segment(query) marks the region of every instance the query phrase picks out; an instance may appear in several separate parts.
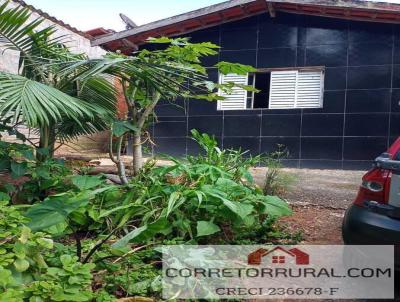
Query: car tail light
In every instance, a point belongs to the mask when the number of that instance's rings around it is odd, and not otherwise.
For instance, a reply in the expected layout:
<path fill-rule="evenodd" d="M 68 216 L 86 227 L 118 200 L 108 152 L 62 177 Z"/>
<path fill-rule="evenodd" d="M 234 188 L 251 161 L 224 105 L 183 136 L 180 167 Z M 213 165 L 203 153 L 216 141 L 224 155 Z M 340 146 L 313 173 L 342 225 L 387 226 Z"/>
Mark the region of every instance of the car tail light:
<path fill-rule="evenodd" d="M 388 202 L 388 196 L 390 188 L 390 183 L 391 171 L 379 168 L 374 168 L 363 176 L 361 185 L 356 199 L 354 203 L 360 206 L 364 206 L 364 201 L 374 201 L 378 203 L 385 204 Z"/>

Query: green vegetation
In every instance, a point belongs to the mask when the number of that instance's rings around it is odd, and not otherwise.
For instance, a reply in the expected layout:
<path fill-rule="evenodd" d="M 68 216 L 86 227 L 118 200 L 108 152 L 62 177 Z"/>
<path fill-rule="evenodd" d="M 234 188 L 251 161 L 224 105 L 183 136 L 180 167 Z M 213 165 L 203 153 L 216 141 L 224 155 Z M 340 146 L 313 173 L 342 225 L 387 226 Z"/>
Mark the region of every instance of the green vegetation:
<path fill-rule="evenodd" d="M 166 157 L 172 165 L 157 166 L 154 161 L 142 162 L 142 141 L 146 136 L 146 128 L 155 117 L 154 109 L 161 98 L 172 102 L 178 97 L 205 99 L 211 101 L 219 99 L 217 90 L 231 91 L 237 84 L 231 83 L 222 85 L 209 82 L 205 68 L 201 66 L 201 57 L 215 54 L 217 46 L 210 43 L 193 44 L 187 39 L 160 38 L 151 42 L 162 44 L 163 50 L 152 51 L 142 50 L 132 56 L 108 54 L 98 60 L 71 53 L 62 39 L 53 38 L 54 28 L 39 29 L 43 20 L 36 20 L 27 24 L 30 15 L 27 8 L 8 9 L 6 4 L 0 6 L 0 40 L 7 50 L 19 51 L 21 56 L 19 76 L 0 71 L 0 130 L 16 136 L 27 144 L 12 144 L 0 140 L 0 301 L 15 302 L 89 301 L 107 302 L 121 297 L 138 296 L 160 298 L 160 254 L 152 247 L 162 244 L 228 243 L 237 244 L 271 243 L 280 241 L 295 242 L 297 237 L 282 232 L 274 223 L 279 217 L 292 214 L 289 206 L 269 189 L 265 192 L 255 184 L 248 169 L 263 162 L 277 170 L 276 160 L 260 156 L 252 157 L 239 150 L 221 150 L 215 138 L 192 129 L 192 136 L 201 149 L 201 154 L 181 159 Z M 110 184 L 104 175 L 87 175 L 87 170 L 68 165 L 53 156 L 58 146 L 82 134 L 90 134 L 105 129 L 110 131 L 110 157 L 117 165 L 121 184 Z M 115 119 L 115 92 L 112 81 L 121 82 L 130 115 Z M 121 160 L 122 146 L 128 137 L 134 138 L 133 174 L 129 177 Z M 221 62 L 215 66 L 222 73 L 244 73 L 254 70 L 251 66 Z M 40 135 L 39 142 L 33 142 L 17 131 L 19 125 L 25 125 Z M 248 91 L 253 88 L 240 86 Z M 274 178 L 274 186 L 280 181 Z"/>
<path fill-rule="evenodd" d="M 275 196 L 265 195 L 254 183 L 248 169 L 264 159 L 260 157 L 244 157 L 244 152 L 232 150 L 220 150 L 214 138 L 193 130 L 193 136 L 203 150 L 203 155 L 193 156 L 181 160 L 168 157 L 172 164 L 168 166 L 156 166 L 150 162 L 127 185 L 109 185 L 103 177 L 75 174 L 62 163 L 46 162 L 38 164 L 27 161 L 24 176 L 30 185 L 41 192 L 42 197 L 39 201 L 39 195 L 10 203 L 10 199 L 15 199 L 15 191 L 7 184 L 0 186 L 0 250 L 1 288 L 0 301 L 112 301 L 112 296 L 140 295 L 158 297 L 160 293 L 160 255 L 150 247 L 156 244 L 230 243 L 237 244 L 273 243 L 282 240 L 296 243 L 296 238 L 282 232 L 273 225 L 276 219 L 291 212 L 286 203 Z M 49 166 L 64 172 L 62 178 L 48 170 L 39 176 L 36 170 Z M 3 153 L 0 162 L 11 160 L 11 164 L 1 170 L 11 173 L 13 160 Z M 20 152 L 15 151 L 18 161 L 24 162 Z M 22 152 L 33 150 L 21 145 Z M 15 143 L 8 148 L 18 149 Z"/>

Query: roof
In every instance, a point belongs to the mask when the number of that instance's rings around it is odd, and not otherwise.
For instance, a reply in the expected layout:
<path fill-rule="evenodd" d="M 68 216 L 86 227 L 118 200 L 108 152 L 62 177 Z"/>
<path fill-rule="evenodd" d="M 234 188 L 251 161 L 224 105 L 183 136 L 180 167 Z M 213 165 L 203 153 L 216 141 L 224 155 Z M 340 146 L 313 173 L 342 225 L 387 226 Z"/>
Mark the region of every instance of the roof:
<path fill-rule="evenodd" d="M 74 27 L 69 24 L 66 23 L 61 20 L 57 19 L 56 17 L 52 16 L 45 12 L 39 9 L 38 9 L 22 0 L 13 0 L 11 1 L 20 5 L 29 9 L 29 10 L 38 14 L 42 17 L 53 22 L 54 23 L 59 25 L 69 30 L 86 38 L 90 40 L 94 37 L 88 33 L 81 31 Z"/>
<path fill-rule="evenodd" d="M 100 45 L 109 50 L 120 50 L 126 53 L 130 52 L 138 45 L 145 43 L 147 38 L 151 37 L 166 36 L 176 36 L 225 23 L 246 18 L 255 15 L 267 12 L 273 17 L 275 17 L 276 12 L 285 12 L 346 19 L 375 22 L 400 23 L 400 4 L 381 2 L 376 2 L 361 0 L 231 0 L 185 13 L 146 24 L 130 29 L 119 32 L 101 35 L 92 40 L 92 46 L 98 46 Z"/>

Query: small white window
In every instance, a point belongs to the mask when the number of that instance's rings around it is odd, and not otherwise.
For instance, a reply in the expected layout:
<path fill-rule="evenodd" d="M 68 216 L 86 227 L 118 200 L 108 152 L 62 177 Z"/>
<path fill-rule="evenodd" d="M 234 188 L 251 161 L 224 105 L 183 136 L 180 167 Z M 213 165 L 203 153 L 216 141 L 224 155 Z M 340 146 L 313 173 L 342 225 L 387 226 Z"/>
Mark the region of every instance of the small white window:
<path fill-rule="evenodd" d="M 271 74 L 270 95 L 269 108 L 274 109 L 299 108 L 318 108 L 322 107 L 323 83 L 323 75 L 322 71 L 300 71 L 296 70 L 294 71 L 272 71 Z"/>
<path fill-rule="evenodd" d="M 222 101 L 218 101 L 218 110 L 234 110 L 247 109 L 247 91 L 241 88 L 235 86 L 230 94 L 228 94 L 220 89 L 219 95 L 226 98 Z M 248 75 L 227 74 L 227 75 L 220 74 L 219 83 L 224 84 L 231 82 L 238 84 L 244 85 L 248 85 Z"/>
<path fill-rule="evenodd" d="M 220 91 L 219 95 L 224 96 L 224 100 L 218 102 L 218 110 L 237 110 L 263 108 L 276 109 L 315 108 L 321 108 L 323 100 L 323 90 L 324 74 L 321 68 L 316 69 L 308 68 L 309 69 L 287 70 L 276 70 L 260 71 L 255 73 L 251 73 L 246 76 L 233 74 L 225 75 L 220 75 L 220 83 L 234 82 L 240 84 L 253 86 L 260 91 L 258 93 L 248 92 L 240 88 L 235 88 L 230 95 Z"/>

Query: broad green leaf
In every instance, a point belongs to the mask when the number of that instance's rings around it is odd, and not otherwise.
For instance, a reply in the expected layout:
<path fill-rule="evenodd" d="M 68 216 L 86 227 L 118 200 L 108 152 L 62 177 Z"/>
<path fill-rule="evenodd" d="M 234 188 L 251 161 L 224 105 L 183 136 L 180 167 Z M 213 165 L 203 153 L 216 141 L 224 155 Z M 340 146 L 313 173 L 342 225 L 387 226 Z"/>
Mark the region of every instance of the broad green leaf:
<path fill-rule="evenodd" d="M 169 228 L 169 224 L 166 218 L 161 218 L 156 221 L 147 225 L 138 228 L 132 231 L 116 242 L 111 246 L 114 248 L 119 248 L 127 245 L 130 241 L 136 242 L 140 242 L 145 241 L 151 238 L 156 234 L 165 232 Z"/>
<path fill-rule="evenodd" d="M 0 171 L 5 170 L 6 170 L 10 169 L 10 165 L 11 163 L 9 159 L 7 158 L 0 158 Z"/>
<path fill-rule="evenodd" d="M 34 155 L 33 150 L 29 149 L 27 150 L 21 150 L 20 153 L 28 160 L 35 160 L 35 156 Z"/>
<path fill-rule="evenodd" d="M 12 276 L 12 272 L 9 270 L 4 269 L 0 267 L 0 286 L 5 288 L 8 284 L 10 284 L 14 283 L 14 280 Z"/>
<path fill-rule="evenodd" d="M 16 259 L 14 262 L 14 264 L 16 271 L 21 272 L 22 272 L 26 271 L 29 267 L 30 266 L 29 262 L 25 259 Z"/>
<path fill-rule="evenodd" d="M 26 244 L 31 235 L 31 231 L 28 227 L 24 226 L 23 226 L 21 231 L 21 235 L 19 239 L 20 242 L 24 244 Z"/>
<path fill-rule="evenodd" d="M 37 242 L 42 246 L 47 249 L 52 249 L 53 247 L 53 240 L 49 238 L 40 238 L 36 240 L 38 241 Z"/>
<path fill-rule="evenodd" d="M 243 219 L 252 212 L 254 208 L 253 206 L 249 204 L 245 204 L 240 202 L 236 202 L 228 200 L 225 199 L 223 202 L 230 210 L 241 218 Z"/>
<path fill-rule="evenodd" d="M 129 121 L 117 121 L 113 123 L 112 131 L 115 136 L 119 137 L 123 135 L 128 132 L 136 132 L 140 130 Z"/>
<path fill-rule="evenodd" d="M 215 224 L 211 222 L 207 221 L 197 221 L 197 237 L 211 235 L 220 231 L 220 227 Z"/>
<path fill-rule="evenodd" d="M 90 194 L 86 193 L 79 194 L 75 196 L 71 196 L 70 194 L 63 193 L 65 194 L 61 194 L 50 196 L 40 203 L 33 205 L 25 214 L 30 220 L 27 226 L 33 230 L 33 231 L 42 230 L 61 223 L 65 223 L 68 215 L 80 207 L 87 205 L 91 196 Z"/>
<path fill-rule="evenodd" d="M 274 217 L 287 216 L 292 214 L 292 210 L 289 208 L 288 203 L 276 196 L 272 196 L 268 195 L 269 196 L 262 196 L 261 203 L 262 201 L 262 212 L 269 215 Z"/>
<path fill-rule="evenodd" d="M 10 200 L 10 196 L 7 194 L 3 192 L 0 192 L 0 201 L 8 201 Z"/>
<path fill-rule="evenodd" d="M 82 191 L 85 190 L 91 189 L 98 186 L 104 182 L 97 176 L 83 175 L 76 175 L 71 178 L 73 184 Z"/>
<path fill-rule="evenodd" d="M 256 70 L 255 68 L 249 65 L 245 65 L 237 63 L 233 63 L 222 61 L 221 61 L 215 65 L 221 73 L 225 75 L 231 73 L 241 75 L 245 75 L 250 72 L 255 72 Z"/>
<path fill-rule="evenodd" d="M 11 161 L 11 170 L 12 174 L 11 174 L 13 178 L 18 178 L 24 175 L 27 171 L 27 164 L 26 162 L 18 163 L 13 161 L 12 163 Z"/>

